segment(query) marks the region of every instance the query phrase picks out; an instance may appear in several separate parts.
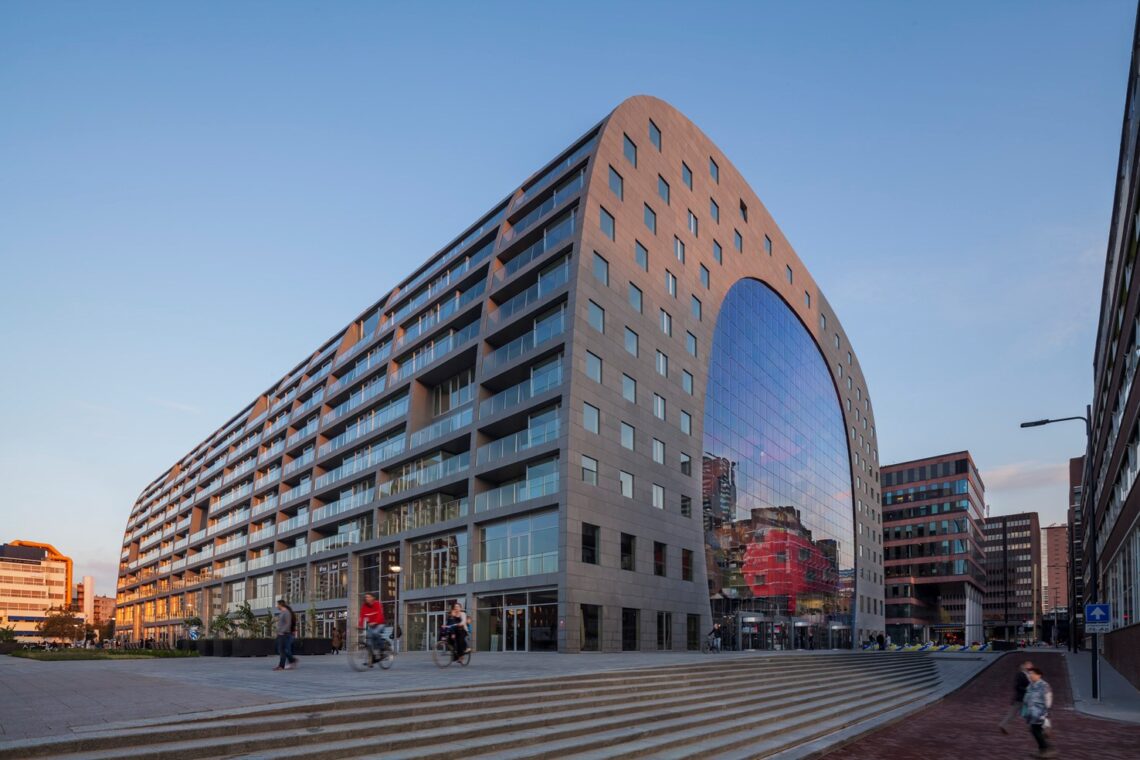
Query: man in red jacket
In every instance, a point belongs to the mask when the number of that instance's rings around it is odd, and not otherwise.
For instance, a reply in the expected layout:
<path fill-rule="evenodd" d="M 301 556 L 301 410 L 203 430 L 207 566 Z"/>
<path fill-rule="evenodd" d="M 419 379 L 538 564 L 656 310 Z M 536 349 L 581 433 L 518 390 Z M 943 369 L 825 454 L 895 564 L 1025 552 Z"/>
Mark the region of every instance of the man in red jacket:
<path fill-rule="evenodd" d="M 382 645 L 380 633 L 380 627 L 386 623 L 382 606 L 373 594 L 369 593 L 364 595 L 364 601 L 360 610 L 358 625 L 366 634 L 370 646 L 374 652 L 378 653 Z"/>

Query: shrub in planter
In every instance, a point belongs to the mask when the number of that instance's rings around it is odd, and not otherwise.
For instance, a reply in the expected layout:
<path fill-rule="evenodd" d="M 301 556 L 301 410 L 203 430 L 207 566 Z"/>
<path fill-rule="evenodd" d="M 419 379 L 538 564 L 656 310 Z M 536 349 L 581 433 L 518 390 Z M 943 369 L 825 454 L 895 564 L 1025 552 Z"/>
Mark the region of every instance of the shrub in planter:
<path fill-rule="evenodd" d="M 188 650 L 195 649 L 195 642 L 187 638 L 180 638 L 175 640 L 175 650 Z"/>
<path fill-rule="evenodd" d="M 201 656 L 214 656 L 215 643 L 216 639 L 200 638 L 195 642 L 197 653 Z"/>
<path fill-rule="evenodd" d="M 233 648 L 234 640 L 230 639 L 218 639 L 215 644 L 214 651 L 214 656 L 229 657 L 233 655 Z"/>
<path fill-rule="evenodd" d="M 304 638 L 295 640 L 294 647 L 295 654 L 310 655 L 321 655 L 330 654 L 332 650 L 331 638 Z"/>

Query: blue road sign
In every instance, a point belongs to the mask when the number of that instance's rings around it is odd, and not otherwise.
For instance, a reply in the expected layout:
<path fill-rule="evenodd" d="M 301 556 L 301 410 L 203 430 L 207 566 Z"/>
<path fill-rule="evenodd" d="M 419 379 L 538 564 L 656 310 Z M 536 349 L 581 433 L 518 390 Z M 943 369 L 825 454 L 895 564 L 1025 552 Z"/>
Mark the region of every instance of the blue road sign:
<path fill-rule="evenodd" d="M 1112 619 L 1110 603 L 1085 604 L 1085 629 L 1086 633 L 1107 633 L 1111 631 L 1111 623 Z"/>

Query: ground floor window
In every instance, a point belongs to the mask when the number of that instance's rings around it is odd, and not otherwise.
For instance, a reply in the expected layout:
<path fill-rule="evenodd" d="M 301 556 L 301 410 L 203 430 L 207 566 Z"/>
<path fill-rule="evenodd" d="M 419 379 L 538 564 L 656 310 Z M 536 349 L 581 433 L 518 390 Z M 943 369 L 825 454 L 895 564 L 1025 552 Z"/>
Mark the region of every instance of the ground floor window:
<path fill-rule="evenodd" d="M 441 598 L 406 603 L 404 610 L 405 622 L 400 622 L 406 633 L 404 640 L 408 651 L 428 651 L 435 643 L 440 627 L 445 624 L 448 611 L 455 598 Z M 385 608 L 386 621 L 388 612 Z"/>
<path fill-rule="evenodd" d="M 383 607 L 386 621 L 394 621 L 396 593 L 399 576 L 391 572 L 391 567 L 400 565 L 400 554 L 398 548 L 390 548 L 362 555 L 360 559 L 360 599 L 356 600 L 358 605 L 366 592 L 377 596 Z M 409 649 L 415 648 L 408 644 Z"/>
<path fill-rule="evenodd" d="M 672 612 L 657 612 L 657 649 L 664 651 L 672 650 L 673 646 L 672 637 Z"/>
<path fill-rule="evenodd" d="M 558 614 L 557 589 L 546 589 L 481 595 L 476 600 L 474 639 L 478 651 L 557 651 Z"/>
<path fill-rule="evenodd" d="M 581 628 L 581 651 L 600 651 L 601 634 L 602 630 L 601 612 L 602 608 L 598 605 L 582 604 L 580 608 Z"/>
<path fill-rule="evenodd" d="M 687 649 L 692 651 L 700 649 L 700 616 L 695 614 L 688 614 L 686 620 L 686 643 Z"/>
<path fill-rule="evenodd" d="M 640 610 L 632 608 L 622 608 L 622 651 L 638 651 L 640 648 Z"/>

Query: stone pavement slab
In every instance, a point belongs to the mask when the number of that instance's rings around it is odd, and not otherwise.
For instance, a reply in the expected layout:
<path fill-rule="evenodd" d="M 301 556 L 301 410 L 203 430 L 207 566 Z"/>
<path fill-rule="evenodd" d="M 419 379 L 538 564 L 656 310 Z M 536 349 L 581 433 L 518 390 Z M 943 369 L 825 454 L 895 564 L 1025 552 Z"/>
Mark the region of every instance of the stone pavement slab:
<path fill-rule="evenodd" d="M 1054 725 L 1053 738 L 1059 757 L 1069 760 L 1136 760 L 1140 755 L 1140 726 L 1131 723 L 1095 718 L 1075 710 L 1066 666 L 1061 652 L 1032 650 L 1009 653 L 962 688 L 934 704 L 826 754 L 827 760 L 957 760 L 961 758 L 984 760 L 1036 756 L 1036 746 L 1024 721 L 1014 718 L 1009 725 L 1010 734 L 1004 735 L 998 729 L 998 723 L 1010 706 L 1016 670 L 1020 662 L 1030 659 L 1042 669 L 1054 692 L 1054 706 L 1050 717 Z"/>
<path fill-rule="evenodd" d="M 1093 700 L 1091 684 L 1092 659 L 1090 651 L 1084 650 L 1078 653 L 1063 652 L 1073 693 L 1074 705 L 1078 711 L 1097 717 L 1140 723 L 1140 692 L 1126 679 L 1113 669 L 1104 658 L 1100 656 L 1100 700 Z"/>

